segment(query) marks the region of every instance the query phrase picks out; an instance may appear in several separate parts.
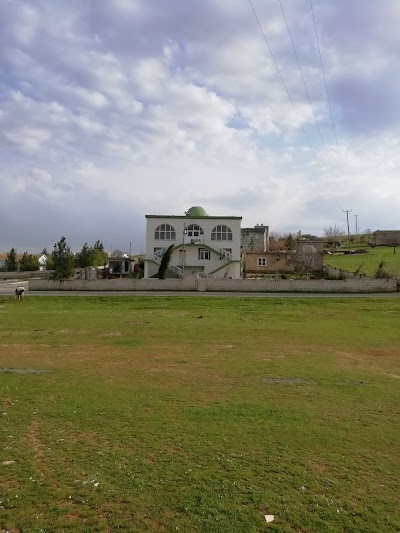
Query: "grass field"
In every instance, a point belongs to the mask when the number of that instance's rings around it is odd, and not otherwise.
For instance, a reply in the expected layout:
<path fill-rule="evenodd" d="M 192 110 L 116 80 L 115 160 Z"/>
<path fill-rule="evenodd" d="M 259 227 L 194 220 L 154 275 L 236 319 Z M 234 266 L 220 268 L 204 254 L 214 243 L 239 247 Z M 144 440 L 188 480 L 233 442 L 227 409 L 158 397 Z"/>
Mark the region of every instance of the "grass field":
<path fill-rule="evenodd" d="M 27 297 L 21 305 L 9 297 L 0 297 L 0 386 L 1 392 L 0 529 L 12 532 L 52 531 L 223 532 L 393 532 L 399 530 L 400 431 L 399 426 L 400 384 L 400 299 L 297 299 L 133 297 Z M 265 523 L 265 514 L 275 515 L 273 523 Z"/>
<path fill-rule="evenodd" d="M 369 275 L 373 275 L 382 259 L 385 265 L 385 268 L 390 274 L 400 276 L 400 246 L 396 248 L 396 255 L 393 251 L 393 247 L 385 247 L 381 246 L 373 248 L 363 246 L 369 252 L 365 254 L 356 254 L 342 255 L 340 254 L 324 255 L 324 264 L 332 266 L 336 268 L 348 270 L 352 272 L 356 271 L 361 266 L 360 272 Z M 361 247 L 355 246 L 352 248 L 363 248 Z M 342 249 L 346 249 L 343 245 Z"/>

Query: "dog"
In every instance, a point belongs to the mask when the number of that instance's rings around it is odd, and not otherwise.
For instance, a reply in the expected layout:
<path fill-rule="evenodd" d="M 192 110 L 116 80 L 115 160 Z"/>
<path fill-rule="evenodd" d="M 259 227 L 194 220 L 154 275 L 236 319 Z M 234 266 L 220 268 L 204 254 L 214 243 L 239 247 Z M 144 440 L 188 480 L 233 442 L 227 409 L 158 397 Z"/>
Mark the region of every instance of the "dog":
<path fill-rule="evenodd" d="M 20 286 L 15 289 L 15 296 L 18 301 L 23 301 L 24 296 L 25 288 L 21 286 Z"/>

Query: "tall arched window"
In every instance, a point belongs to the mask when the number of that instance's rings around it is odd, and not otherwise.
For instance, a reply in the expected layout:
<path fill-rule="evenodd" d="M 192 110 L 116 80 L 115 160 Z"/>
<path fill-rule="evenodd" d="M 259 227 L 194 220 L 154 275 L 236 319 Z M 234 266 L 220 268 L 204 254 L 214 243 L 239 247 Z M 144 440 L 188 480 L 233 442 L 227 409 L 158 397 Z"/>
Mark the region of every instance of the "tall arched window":
<path fill-rule="evenodd" d="M 160 240 L 176 240 L 176 234 L 175 230 L 171 225 L 167 224 L 160 224 L 155 231 L 155 239 Z"/>
<path fill-rule="evenodd" d="M 211 240 L 222 241 L 231 241 L 232 239 L 232 232 L 230 228 L 228 226 L 224 225 L 217 225 L 212 231 L 211 236 Z"/>
<path fill-rule="evenodd" d="M 189 237 L 198 237 L 204 233 L 202 229 L 199 225 L 193 224 L 191 224 L 186 227 L 186 233 L 188 236 Z"/>

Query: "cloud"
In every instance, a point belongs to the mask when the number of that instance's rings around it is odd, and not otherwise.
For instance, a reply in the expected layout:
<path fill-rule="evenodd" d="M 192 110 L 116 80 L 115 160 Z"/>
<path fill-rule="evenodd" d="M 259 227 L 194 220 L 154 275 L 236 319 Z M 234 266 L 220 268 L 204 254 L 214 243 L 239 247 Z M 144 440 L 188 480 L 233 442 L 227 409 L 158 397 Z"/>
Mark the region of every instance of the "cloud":
<path fill-rule="evenodd" d="M 139 248 L 144 248 L 145 214 L 182 214 L 190 205 L 201 204 L 212 214 L 241 215 L 246 226 L 261 222 L 274 229 L 318 227 L 340 223 L 341 209 L 354 208 L 370 227 L 394 226 L 399 197 L 395 183 L 399 168 L 399 43 L 397 34 L 400 12 L 398 1 L 388 0 L 383 10 L 379 1 L 338 3 L 313 2 L 323 59 L 339 142 L 336 146 L 308 1 L 287 0 L 283 4 L 325 144 L 320 139 L 278 2 L 252 1 L 295 107 L 291 103 L 248 3 L 237 0 L 207 0 L 203 2 L 124 0 L 99 2 L 41 1 L 14 0 L 0 3 L 0 216 L 3 227 L 9 228 L 0 243 L 0 248 L 21 244 L 32 249 L 50 245 L 67 233 L 73 246 L 82 246 L 82 241 L 113 240 L 114 247 L 126 249 L 126 242 L 134 241 Z M 18 205 L 24 205 L 23 216 L 18 215 Z"/>

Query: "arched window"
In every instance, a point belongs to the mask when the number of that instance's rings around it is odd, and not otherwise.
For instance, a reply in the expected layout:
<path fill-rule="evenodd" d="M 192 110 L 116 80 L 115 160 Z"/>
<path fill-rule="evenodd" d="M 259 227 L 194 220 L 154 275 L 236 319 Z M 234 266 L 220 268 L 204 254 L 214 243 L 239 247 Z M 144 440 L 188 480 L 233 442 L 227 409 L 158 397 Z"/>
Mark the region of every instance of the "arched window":
<path fill-rule="evenodd" d="M 186 233 L 188 236 L 189 237 L 198 237 L 202 235 L 204 233 L 202 229 L 199 225 L 193 224 L 191 224 L 186 227 Z"/>
<path fill-rule="evenodd" d="M 155 239 L 158 240 L 175 240 L 176 238 L 176 234 L 175 230 L 171 225 L 167 224 L 160 224 L 155 231 Z"/>
<path fill-rule="evenodd" d="M 217 225 L 212 231 L 211 236 L 211 240 L 222 241 L 231 241 L 232 239 L 232 232 L 230 228 L 228 226 L 224 225 Z"/>

